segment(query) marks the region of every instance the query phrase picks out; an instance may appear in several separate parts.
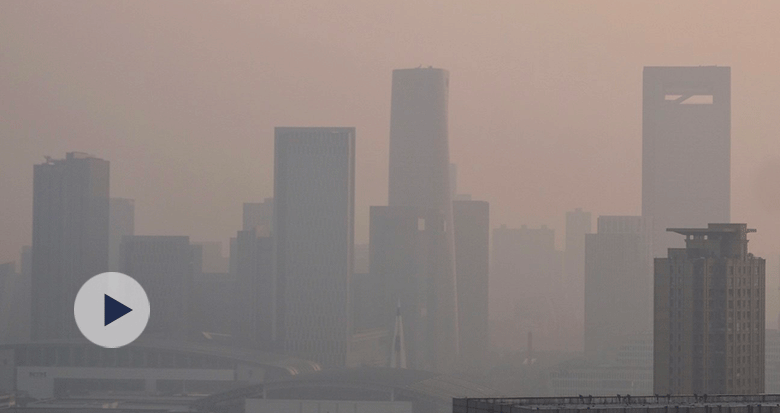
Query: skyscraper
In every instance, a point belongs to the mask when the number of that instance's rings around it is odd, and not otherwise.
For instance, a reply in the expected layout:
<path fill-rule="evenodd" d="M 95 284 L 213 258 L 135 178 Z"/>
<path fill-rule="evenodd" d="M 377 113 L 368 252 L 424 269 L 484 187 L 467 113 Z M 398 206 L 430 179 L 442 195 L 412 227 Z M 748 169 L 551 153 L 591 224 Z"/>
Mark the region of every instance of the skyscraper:
<path fill-rule="evenodd" d="M 80 337 L 73 316 L 73 303 L 80 286 L 91 277 L 106 271 L 108 267 L 109 225 L 109 162 L 81 153 L 72 152 L 67 154 L 65 159 L 50 159 L 34 167 L 31 306 L 32 336 L 33 340 Z"/>
<path fill-rule="evenodd" d="M 564 298 L 565 302 L 569 303 L 570 313 L 576 319 L 578 330 L 582 329 L 583 321 L 585 270 L 585 237 L 592 232 L 592 226 L 591 213 L 577 208 L 573 211 L 566 211 L 564 263 L 564 282 L 561 287 L 560 292 Z M 578 351 L 581 347 L 581 343 L 577 339 L 576 346 Z"/>
<path fill-rule="evenodd" d="M 29 273 L 16 273 L 16 262 L 0 264 L 0 343 L 23 343 L 30 341 L 30 282 Z"/>
<path fill-rule="evenodd" d="M 543 348 L 567 351 L 572 351 L 573 332 L 571 311 L 565 300 L 555 299 L 560 293 L 562 283 L 563 254 L 555 249 L 555 232 L 544 224 L 539 228 L 529 228 L 524 225 L 520 228 L 511 228 L 504 225 L 493 230 L 492 253 L 490 275 L 490 317 L 505 326 L 497 330 L 502 336 L 495 338 L 498 345 L 509 350 L 518 351 L 525 348 L 525 339 L 527 331 L 534 331 L 534 340 Z"/>
<path fill-rule="evenodd" d="M 440 211 L 433 209 L 426 210 L 410 206 L 371 206 L 370 211 L 370 272 L 381 293 L 378 299 L 379 317 L 382 326 L 392 332 L 395 321 L 394 317 L 399 303 L 404 322 L 404 332 L 409 368 L 421 370 L 434 370 L 436 365 L 437 340 L 431 336 L 436 318 L 433 310 L 437 307 L 434 281 L 445 274 L 438 257 L 447 249 L 447 238 L 444 229 L 444 216 Z"/>
<path fill-rule="evenodd" d="M 218 241 L 200 241 L 196 242 L 192 242 L 192 244 L 200 247 L 203 272 L 210 273 L 225 273 L 229 272 L 229 257 L 224 256 L 222 249 L 223 249 L 222 242 Z"/>
<path fill-rule="evenodd" d="M 518 316 L 529 318 L 533 314 L 549 316 L 549 309 L 545 309 L 549 297 L 554 296 L 553 289 L 561 285 L 560 263 L 556 262 L 555 237 L 554 230 L 544 225 L 539 228 L 530 228 L 524 225 L 519 228 L 508 228 L 505 224 L 493 230 L 493 249 L 490 279 L 491 313 L 493 318 L 511 318 Z"/>
<path fill-rule="evenodd" d="M 452 202 L 448 138 L 448 104 L 449 74 L 445 69 L 427 68 L 393 70 L 391 109 L 388 206 L 412 206 L 427 210 L 431 209 L 441 211 L 445 219 L 444 224 L 447 240 L 447 247 L 442 256 L 436 258 L 436 262 L 444 268 L 441 276 L 431 281 L 435 284 L 436 308 L 428 309 L 436 319 L 430 337 L 436 341 L 437 354 L 434 369 L 438 371 L 448 370 L 457 358 L 458 340 L 457 292 L 455 270 L 455 249 L 453 233 Z"/>
<path fill-rule="evenodd" d="M 122 241 L 120 268 L 121 272 L 134 278 L 143 286 L 147 294 L 152 312 L 144 334 L 165 337 L 183 337 L 188 333 L 190 316 L 190 302 L 193 290 L 193 280 L 196 272 L 200 272 L 199 246 L 191 246 L 188 236 L 125 236 Z"/>
<path fill-rule="evenodd" d="M 730 67 L 705 67 L 645 67 L 643 86 L 643 130 L 642 215 L 653 219 L 653 253 L 655 257 L 663 257 L 667 248 L 682 246 L 680 238 L 665 232 L 668 227 L 702 227 L 711 222 L 730 222 L 730 134 L 731 130 Z"/>
<path fill-rule="evenodd" d="M 233 322 L 233 335 L 237 342 L 255 348 L 268 349 L 272 346 L 275 298 L 274 294 L 273 241 L 272 237 L 258 236 L 256 229 L 252 229 L 238 232 L 235 244 L 235 248 L 230 254 L 235 257 L 234 305 L 237 310 Z"/>
<path fill-rule="evenodd" d="M 120 246 L 122 238 L 126 236 L 134 235 L 134 214 L 135 210 L 134 205 L 134 200 L 123 198 L 114 198 L 110 198 L 109 219 L 109 271 L 119 271 L 120 251 Z"/>
<path fill-rule="evenodd" d="M 354 239 L 354 196 L 355 128 L 335 128 L 277 127 L 275 133 L 274 236 L 275 240 L 277 281 L 276 336 L 284 352 L 320 362 L 327 366 L 345 366 L 352 331 L 349 282 L 352 274 Z"/>
<path fill-rule="evenodd" d="M 614 358 L 618 348 L 629 338 L 651 330 L 652 308 L 652 263 L 649 226 L 641 216 L 600 216 L 598 220 L 598 233 L 585 235 L 585 283 L 584 288 L 585 329 L 584 334 L 585 352 L 588 357 L 603 360 Z"/>
<path fill-rule="evenodd" d="M 488 319 L 489 289 L 489 244 L 490 240 L 489 203 L 485 201 L 464 201 L 453 201 L 454 234 L 456 250 L 457 283 L 458 289 L 458 305 L 460 344 L 460 354 L 465 366 L 476 367 L 480 366 L 487 352 L 486 343 L 489 343 Z"/>
<path fill-rule="evenodd" d="M 686 248 L 669 248 L 667 258 L 655 258 L 654 312 L 654 392 L 660 394 L 759 394 L 764 392 L 765 378 L 765 260 L 748 252 L 747 234 L 756 230 L 748 229 L 746 224 L 709 224 L 707 228 L 673 229 L 668 231 L 685 236 Z"/>
<path fill-rule="evenodd" d="M 263 236 L 272 232 L 274 202 L 273 198 L 265 198 L 263 202 L 259 203 L 243 203 L 243 230 L 246 231 L 253 229 L 257 229 L 257 233 L 259 236 Z"/>

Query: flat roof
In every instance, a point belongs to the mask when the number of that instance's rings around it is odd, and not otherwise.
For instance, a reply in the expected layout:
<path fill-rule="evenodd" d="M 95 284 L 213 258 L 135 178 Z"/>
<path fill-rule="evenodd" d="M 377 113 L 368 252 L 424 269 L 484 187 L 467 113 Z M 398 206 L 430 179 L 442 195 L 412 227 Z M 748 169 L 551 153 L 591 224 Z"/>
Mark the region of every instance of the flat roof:
<path fill-rule="evenodd" d="M 684 407 L 730 407 L 751 406 L 776 407 L 780 406 L 780 395 L 765 395 L 725 395 L 633 396 L 629 395 L 615 396 L 595 396 L 587 395 L 571 397 L 496 398 L 462 398 L 453 400 L 453 410 L 457 412 L 464 412 L 466 407 L 488 412 L 494 411 L 499 412 L 534 410 L 557 410 L 628 409 L 632 408 L 653 409 L 660 409 Z"/>
<path fill-rule="evenodd" d="M 747 228 L 747 224 L 733 223 L 734 224 L 729 223 L 727 224 L 709 224 L 707 228 L 667 228 L 666 232 L 674 232 L 683 235 L 712 235 L 728 233 L 754 233 L 758 230 Z"/>

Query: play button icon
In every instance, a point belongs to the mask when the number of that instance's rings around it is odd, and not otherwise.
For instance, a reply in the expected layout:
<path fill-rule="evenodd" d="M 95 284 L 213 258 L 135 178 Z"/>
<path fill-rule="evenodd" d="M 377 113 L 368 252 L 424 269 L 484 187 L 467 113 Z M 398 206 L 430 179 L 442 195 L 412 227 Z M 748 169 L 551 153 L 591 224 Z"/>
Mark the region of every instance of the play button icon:
<path fill-rule="evenodd" d="M 86 338 L 95 344 L 108 348 L 115 348 L 124 346 L 131 343 L 144 331 L 150 316 L 150 305 L 145 291 L 137 281 L 127 275 L 116 272 L 110 272 L 97 275 L 88 280 L 81 288 L 78 293 L 74 304 L 74 314 L 78 328 Z"/>
<path fill-rule="evenodd" d="M 107 295 L 104 295 L 105 298 L 104 303 L 104 326 L 108 325 L 132 311 L 132 309 L 124 305 L 118 301 Z"/>

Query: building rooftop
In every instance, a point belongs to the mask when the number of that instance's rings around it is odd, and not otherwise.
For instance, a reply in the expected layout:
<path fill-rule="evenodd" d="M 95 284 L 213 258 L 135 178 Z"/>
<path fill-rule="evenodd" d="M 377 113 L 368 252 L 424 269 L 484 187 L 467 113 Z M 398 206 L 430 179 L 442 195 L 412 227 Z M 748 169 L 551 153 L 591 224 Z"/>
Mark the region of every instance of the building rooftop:
<path fill-rule="evenodd" d="M 674 232 L 683 235 L 688 235 L 692 236 L 705 235 L 752 233 L 757 232 L 756 229 L 747 228 L 747 224 L 731 223 L 726 224 L 708 224 L 708 228 L 668 228 L 666 232 Z"/>
<path fill-rule="evenodd" d="M 608 410 L 623 411 L 628 408 L 639 408 L 645 411 L 673 408 L 700 408 L 727 407 L 780 407 L 780 395 L 692 395 L 670 396 L 632 396 L 628 395 L 600 396 L 583 395 L 572 397 L 507 398 L 467 398 L 453 399 L 453 413 L 478 412 L 497 412 L 508 413 L 541 410 L 557 411 L 562 410 L 569 412 L 576 410 Z"/>

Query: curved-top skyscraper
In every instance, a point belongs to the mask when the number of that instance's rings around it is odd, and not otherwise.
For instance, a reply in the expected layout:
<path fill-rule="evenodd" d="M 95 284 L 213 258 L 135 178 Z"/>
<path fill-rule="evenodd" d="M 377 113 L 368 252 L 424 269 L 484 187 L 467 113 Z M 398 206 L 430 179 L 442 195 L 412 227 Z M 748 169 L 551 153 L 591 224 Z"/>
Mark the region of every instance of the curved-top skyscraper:
<path fill-rule="evenodd" d="M 449 176 L 448 105 L 449 74 L 445 69 L 430 68 L 401 69 L 393 71 L 390 136 L 389 181 L 389 206 L 412 206 L 427 210 L 439 210 L 444 216 L 444 236 L 441 256 L 429 261 L 436 267 L 427 271 L 427 307 L 421 317 L 425 318 L 424 323 L 429 326 L 426 346 L 431 369 L 439 371 L 448 370 L 457 358 L 458 350 L 457 300 L 456 290 L 452 206 Z"/>

